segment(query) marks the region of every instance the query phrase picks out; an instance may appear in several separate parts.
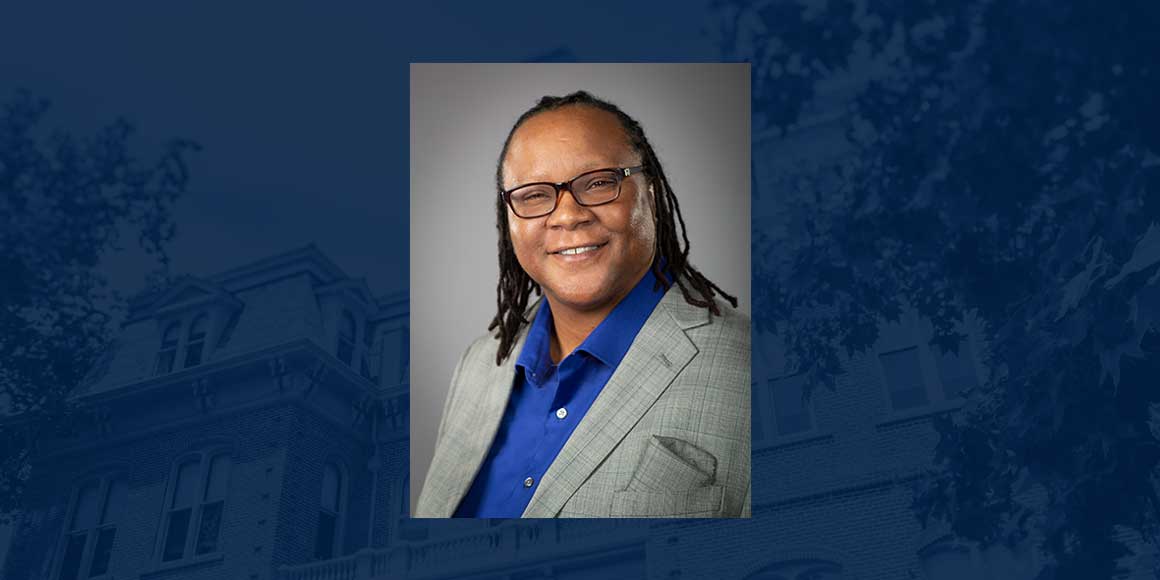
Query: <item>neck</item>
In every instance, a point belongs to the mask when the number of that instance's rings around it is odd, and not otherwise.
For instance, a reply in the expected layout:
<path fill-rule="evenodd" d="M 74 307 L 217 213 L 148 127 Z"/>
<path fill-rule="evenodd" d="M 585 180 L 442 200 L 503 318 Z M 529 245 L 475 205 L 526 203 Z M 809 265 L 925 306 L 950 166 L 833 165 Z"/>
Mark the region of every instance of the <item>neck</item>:
<path fill-rule="evenodd" d="M 553 364 L 557 363 L 579 346 L 591 333 L 633 289 L 648 272 L 646 267 L 624 291 L 598 307 L 592 308 L 580 308 L 563 302 L 546 292 L 545 296 L 549 303 L 552 311 L 553 333 L 552 331 L 549 351 Z"/>
<path fill-rule="evenodd" d="M 582 311 L 569 308 L 549 299 L 551 305 L 554 329 L 551 336 L 550 355 L 553 363 L 557 363 L 579 346 L 607 316 L 616 305 L 589 311 Z"/>

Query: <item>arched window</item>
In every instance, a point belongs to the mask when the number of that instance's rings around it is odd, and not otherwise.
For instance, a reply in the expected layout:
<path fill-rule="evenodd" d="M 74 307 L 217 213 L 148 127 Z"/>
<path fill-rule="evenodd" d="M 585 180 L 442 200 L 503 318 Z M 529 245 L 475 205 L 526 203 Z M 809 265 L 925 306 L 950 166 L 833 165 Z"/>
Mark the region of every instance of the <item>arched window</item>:
<path fill-rule="evenodd" d="M 349 311 L 343 310 L 341 315 L 338 335 L 337 354 L 338 358 L 348 365 L 352 365 L 353 360 L 356 332 L 356 326 L 355 319 Z"/>
<path fill-rule="evenodd" d="M 209 554 L 220 551 L 220 533 L 231 463 L 229 455 L 223 454 L 210 455 L 199 454 L 183 458 L 173 470 L 163 520 L 163 535 L 160 551 L 160 561 L 165 562 L 179 560 L 195 555 Z"/>
<path fill-rule="evenodd" d="M 315 558 L 321 560 L 333 558 L 339 550 L 340 534 L 344 504 L 343 489 L 345 484 L 341 470 L 338 465 L 332 462 L 324 464 L 321 491 L 321 498 L 316 537 Z"/>
<path fill-rule="evenodd" d="M 100 576 L 108 572 L 117 530 L 117 521 L 124 508 L 126 495 L 126 484 L 122 477 L 106 477 L 99 479 L 87 481 L 78 488 L 74 498 L 63 545 L 59 568 L 56 578 L 60 580 L 72 580 Z"/>
<path fill-rule="evenodd" d="M 160 375 L 172 372 L 177 351 L 180 329 L 180 324 L 177 322 L 173 322 L 166 327 L 162 335 L 162 340 L 155 367 L 155 374 Z"/>
<path fill-rule="evenodd" d="M 201 364 L 206 340 L 207 333 L 208 317 L 204 313 L 194 318 L 190 326 L 188 334 L 185 355 L 184 367 L 187 368 Z"/>

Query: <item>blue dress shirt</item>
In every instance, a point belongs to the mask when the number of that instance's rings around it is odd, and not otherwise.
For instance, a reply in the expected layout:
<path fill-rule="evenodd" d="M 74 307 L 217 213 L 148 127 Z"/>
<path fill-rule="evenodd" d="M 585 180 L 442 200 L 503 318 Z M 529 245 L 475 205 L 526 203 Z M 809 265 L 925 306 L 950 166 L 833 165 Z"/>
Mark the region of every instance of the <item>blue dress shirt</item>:
<path fill-rule="evenodd" d="M 630 292 L 573 352 L 554 365 L 549 352 L 553 321 L 548 300 L 543 300 L 517 360 L 513 390 L 493 443 L 470 489 L 454 513 L 454 517 L 519 518 L 526 508 L 545 473 L 618 366 L 640 330 L 664 295 L 664 288 L 654 290 L 656 278 L 650 269 Z"/>

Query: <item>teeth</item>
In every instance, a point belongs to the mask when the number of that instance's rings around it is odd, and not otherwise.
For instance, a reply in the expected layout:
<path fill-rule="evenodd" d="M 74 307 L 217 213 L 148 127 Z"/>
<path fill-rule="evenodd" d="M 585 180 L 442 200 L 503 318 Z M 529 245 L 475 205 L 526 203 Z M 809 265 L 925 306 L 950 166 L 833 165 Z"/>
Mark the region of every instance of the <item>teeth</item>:
<path fill-rule="evenodd" d="M 598 249 L 599 246 L 588 246 L 582 247 L 569 249 L 560 251 L 559 253 L 565 255 L 575 255 L 584 253 Z"/>

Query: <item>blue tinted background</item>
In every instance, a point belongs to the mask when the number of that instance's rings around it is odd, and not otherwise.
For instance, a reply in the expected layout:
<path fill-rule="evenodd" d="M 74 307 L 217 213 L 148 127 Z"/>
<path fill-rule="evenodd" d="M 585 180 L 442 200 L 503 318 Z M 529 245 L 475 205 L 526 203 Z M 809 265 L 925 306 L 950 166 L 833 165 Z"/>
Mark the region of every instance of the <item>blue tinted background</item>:
<path fill-rule="evenodd" d="M 0 97 L 21 86 L 54 102 L 42 126 L 88 136 L 119 114 L 139 128 L 133 150 L 150 159 L 170 136 L 195 139 L 204 149 L 191 158 L 189 187 L 175 207 L 170 273 L 206 279 L 116 317 L 110 369 L 160 389 L 154 399 L 127 401 L 107 392 L 72 425 L 84 434 L 67 461 L 51 459 L 59 441 L 46 441 L 15 522 L 0 529 L 5 578 L 61 577 L 75 535 L 77 561 L 90 566 L 107 555 L 115 577 L 220 578 L 1027 578 L 1110 578 L 1117 563 L 1139 577 L 1150 577 L 1158 505 L 1154 488 L 1158 302 L 1157 137 L 1153 30 L 1159 20 L 1155 7 L 1023 1 L 1011 3 L 887 3 L 880 6 L 778 2 L 742 7 L 728 3 L 598 4 L 550 9 L 531 3 L 508 7 L 270 5 L 7 7 L 0 14 Z M 754 300 L 754 518 L 747 522 L 415 522 L 406 520 L 405 362 L 399 347 L 407 271 L 407 74 L 410 61 L 752 61 Z M 204 367 L 226 374 L 200 383 L 198 369 L 149 380 L 162 339 L 157 300 L 197 299 L 201 291 L 223 310 L 217 345 Z M 234 461 L 220 528 L 203 500 L 185 555 L 166 563 L 180 459 L 228 448 Z M 117 291 L 136 293 L 153 267 L 126 232 L 123 251 L 105 253 L 96 269 Z M 263 294 L 259 273 L 219 274 L 272 256 L 310 272 L 311 288 Z M 116 490 L 125 476 L 128 500 L 99 500 L 118 520 L 110 553 L 81 513 L 88 481 Z M 239 350 L 236 376 L 226 372 L 227 355 L 265 327 L 275 345 L 278 329 L 297 327 L 308 338 L 283 359 Z M 256 327 L 244 315 L 231 336 L 229 297 L 239 295 L 249 313 L 267 312 Z M 344 347 L 375 360 L 374 370 L 345 369 Z M 347 334 L 342 307 L 371 312 Z M 177 435 L 132 439 L 134 428 L 151 420 L 157 432 Z M 325 517 L 335 496 L 340 533 L 330 537 Z M 5 256 L 37 256 L 27 244 L 0 248 Z M 6 261 L 5 282 L 32 275 Z M 267 414 L 224 413 L 243 404 Z M 183 360 L 195 333 L 183 333 Z"/>

